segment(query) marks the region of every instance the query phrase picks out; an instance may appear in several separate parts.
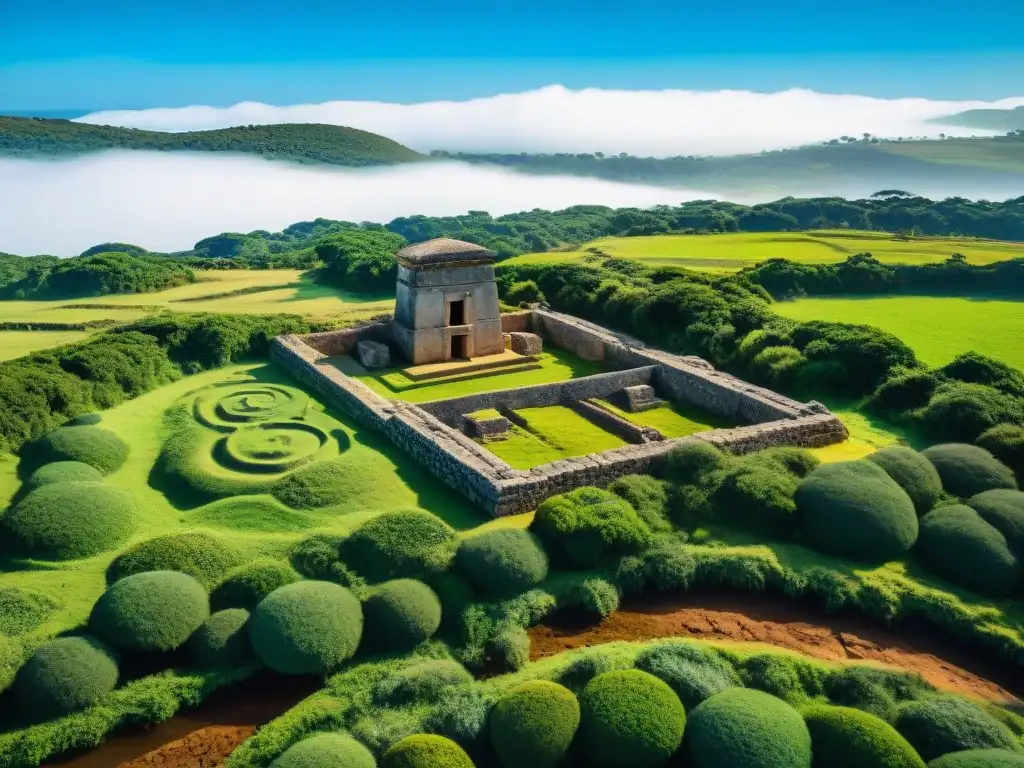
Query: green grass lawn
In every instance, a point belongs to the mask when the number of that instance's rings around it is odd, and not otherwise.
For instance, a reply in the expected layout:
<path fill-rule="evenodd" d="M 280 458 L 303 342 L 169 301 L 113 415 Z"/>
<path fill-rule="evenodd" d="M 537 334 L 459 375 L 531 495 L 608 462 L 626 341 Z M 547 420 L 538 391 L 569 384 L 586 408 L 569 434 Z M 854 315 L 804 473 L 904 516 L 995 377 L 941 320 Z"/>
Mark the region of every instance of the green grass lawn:
<path fill-rule="evenodd" d="M 958 354 L 972 350 L 993 357 L 1018 368 L 1024 368 L 1024 302 L 946 297 L 852 297 L 848 298 L 812 298 L 777 303 L 774 308 L 781 315 L 798 320 L 821 320 L 871 325 L 892 333 L 910 346 L 922 361 L 933 366 L 945 365 Z"/>
<path fill-rule="evenodd" d="M 652 267 L 676 266 L 720 272 L 729 272 L 773 258 L 782 258 L 805 263 L 836 263 L 860 252 L 870 252 L 882 262 L 919 264 L 943 261 L 955 252 L 963 253 L 971 263 L 984 264 L 1024 256 L 1024 244 L 965 238 L 923 237 L 900 241 L 888 233 L 851 230 L 828 230 L 824 231 L 698 235 L 666 235 L 603 238 L 593 241 L 578 251 L 532 254 L 516 257 L 507 263 L 556 263 L 580 261 L 594 254 L 587 249 L 596 249 L 607 256 L 636 260 Z"/>
<path fill-rule="evenodd" d="M 609 450 L 627 445 L 625 441 L 597 426 L 566 406 L 517 409 L 516 414 L 527 421 L 526 427 L 513 426 L 505 440 L 486 441 L 485 447 L 517 469 L 528 469 L 556 460 Z"/>
<path fill-rule="evenodd" d="M 667 438 L 676 438 L 714 429 L 737 426 L 729 421 L 709 413 L 693 405 L 668 401 L 657 408 L 642 412 L 632 413 L 622 410 L 607 401 L 602 401 L 602 405 L 612 412 L 636 425 L 654 428 Z"/>
<path fill-rule="evenodd" d="M 83 331 L 0 331 L 0 361 L 13 359 L 27 355 L 33 352 L 79 341 L 86 338 L 91 334 Z"/>

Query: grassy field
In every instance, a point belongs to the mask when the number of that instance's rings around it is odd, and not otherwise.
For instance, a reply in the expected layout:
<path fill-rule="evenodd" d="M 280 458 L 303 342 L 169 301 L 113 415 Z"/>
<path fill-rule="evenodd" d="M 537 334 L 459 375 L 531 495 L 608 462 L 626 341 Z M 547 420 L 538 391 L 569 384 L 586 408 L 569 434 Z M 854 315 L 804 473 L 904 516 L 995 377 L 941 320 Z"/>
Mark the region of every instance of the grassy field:
<path fill-rule="evenodd" d="M 86 338 L 91 334 L 81 331 L 0 331 L 0 361 L 13 359 L 24 356 L 36 351 L 79 341 Z"/>
<path fill-rule="evenodd" d="M 735 425 L 691 405 L 666 401 L 662 406 L 651 410 L 634 413 L 627 412 L 606 401 L 602 401 L 602 405 L 617 415 L 636 425 L 654 428 L 667 438 L 676 438 L 714 429 L 731 427 Z"/>
<path fill-rule="evenodd" d="M 872 325 L 892 333 L 909 345 L 923 362 L 935 366 L 946 364 L 959 353 L 973 351 L 993 357 L 1018 368 L 1024 368 L 1024 302 L 942 297 L 888 297 L 866 298 L 817 298 L 777 303 L 774 309 L 781 315 L 798 320 L 822 320 Z"/>
<path fill-rule="evenodd" d="M 702 235 L 667 235 L 603 238 L 588 244 L 586 250 L 524 255 L 513 259 L 508 263 L 557 263 L 581 260 L 594 253 L 588 249 L 595 249 L 608 256 L 636 260 L 652 267 L 677 266 L 720 272 L 731 272 L 773 258 L 784 258 L 803 263 L 835 263 L 860 252 L 870 252 L 882 262 L 918 264 L 943 261 L 955 252 L 963 253 L 971 263 L 984 264 L 1024 255 L 1024 244 L 964 238 L 916 238 L 909 240 L 897 240 L 889 233 L 848 230 Z"/>

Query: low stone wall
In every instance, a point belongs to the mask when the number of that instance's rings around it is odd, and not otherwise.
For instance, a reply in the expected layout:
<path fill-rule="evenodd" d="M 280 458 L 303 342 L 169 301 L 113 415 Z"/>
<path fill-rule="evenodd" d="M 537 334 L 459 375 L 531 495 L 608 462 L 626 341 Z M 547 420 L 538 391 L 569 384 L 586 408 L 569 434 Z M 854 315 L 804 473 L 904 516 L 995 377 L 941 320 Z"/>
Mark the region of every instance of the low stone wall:
<path fill-rule="evenodd" d="M 611 433 L 632 444 L 641 444 L 661 440 L 662 436 L 657 430 L 635 424 L 587 400 L 581 400 L 570 402 L 569 407 L 589 421 L 606 431 Z"/>
<path fill-rule="evenodd" d="M 505 313 L 501 314 L 501 328 L 503 333 L 522 332 L 532 332 L 533 326 L 533 310 L 519 311 L 521 312 Z"/>
<path fill-rule="evenodd" d="M 304 343 L 326 356 L 344 355 L 353 353 L 359 341 L 368 340 L 388 344 L 393 341 L 390 323 L 375 323 L 347 329 L 308 334 L 300 337 Z"/>

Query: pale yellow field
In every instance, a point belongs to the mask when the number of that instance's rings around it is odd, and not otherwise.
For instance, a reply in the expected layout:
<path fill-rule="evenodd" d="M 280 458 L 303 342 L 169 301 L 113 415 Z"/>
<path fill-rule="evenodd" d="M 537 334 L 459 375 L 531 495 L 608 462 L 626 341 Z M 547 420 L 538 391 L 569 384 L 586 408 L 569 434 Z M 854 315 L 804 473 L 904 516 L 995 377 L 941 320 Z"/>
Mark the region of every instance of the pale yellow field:
<path fill-rule="evenodd" d="M 27 355 L 33 352 L 82 340 L 89 336 L 89 332 L 77 331 L 0 331 L 0 361 L 13 359 Z"/>

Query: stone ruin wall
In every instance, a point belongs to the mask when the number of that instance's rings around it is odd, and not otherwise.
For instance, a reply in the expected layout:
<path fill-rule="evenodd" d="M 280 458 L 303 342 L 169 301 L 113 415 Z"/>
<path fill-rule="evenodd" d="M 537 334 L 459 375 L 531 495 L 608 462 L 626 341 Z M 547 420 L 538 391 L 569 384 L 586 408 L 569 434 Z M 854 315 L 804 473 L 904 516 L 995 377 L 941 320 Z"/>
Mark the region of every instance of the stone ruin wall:
<path fill-rule="evenodd" d="M 495 517 L 529 511 L 549 496 L 586 485 L 605 485 L 624 475 L 651 472 L 672 448 L 687 442 L 704 441 L 734 453 L 747 453 L 778 445 L 818 447 L 845 440 L 847 432 L 839 420 L 818 403 L 803 404 L 718 371 L 699 358 L 682 357 L 645 347 L 637 342 L 571 316 L 542 310 L 503 315 L 503 330 L 539 332 L 555 344 L 585 358 L 625 369 L 565 382 L 426 404 L 422 407 L 384 398 L 330 364 L 325 358 L 351 349 L 362 338 L 388 341 L 389 326 L 384 324 L 302 337 L 291 335 L 276 338 L 271 347 L 271 358 L 318 395 L 329 406 L 341 410 L 361 424 L 377 429 L 437 478 Z M 645 443 L 557 461 L 527 471 L 515 469 L 460 432 L 462 414 L 509 403 L 509 397 L 542 398 L 570 395 L 578 399 L 607 396 L 612 381 L 618 386 L 651 383 L 664 396 L 695 404 L 711 412 L 749 424 L 732 429 L 718 429 L 681 438 Z"/>

